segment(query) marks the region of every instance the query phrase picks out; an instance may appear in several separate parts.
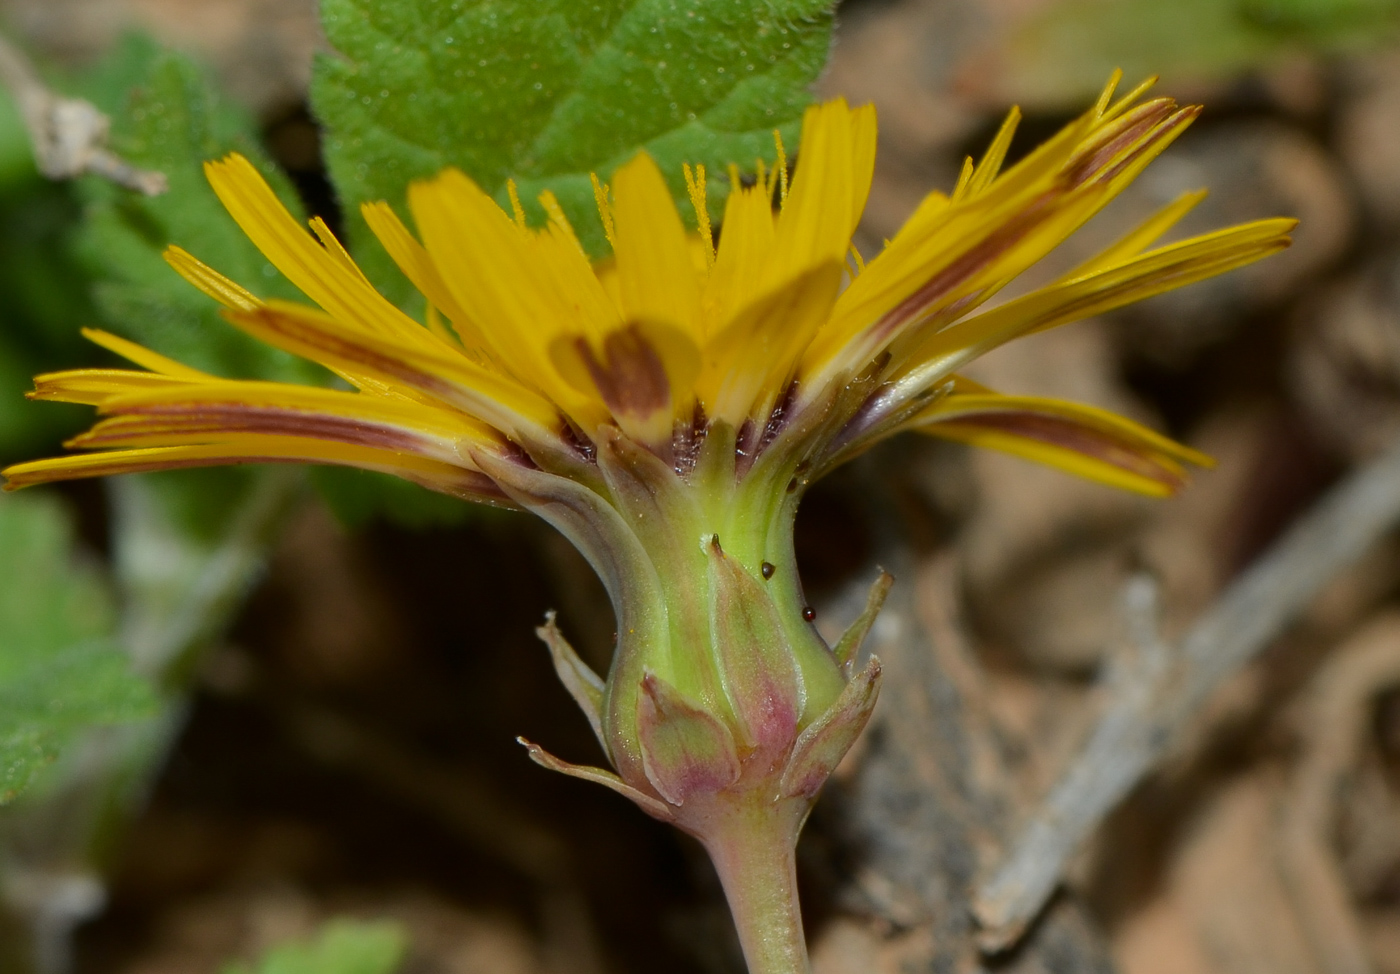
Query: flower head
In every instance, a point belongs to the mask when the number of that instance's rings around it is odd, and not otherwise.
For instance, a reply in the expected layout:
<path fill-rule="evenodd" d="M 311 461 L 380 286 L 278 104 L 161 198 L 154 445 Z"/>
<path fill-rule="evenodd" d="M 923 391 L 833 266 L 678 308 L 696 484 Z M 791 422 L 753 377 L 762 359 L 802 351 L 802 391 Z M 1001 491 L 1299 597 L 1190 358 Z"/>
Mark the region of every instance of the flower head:
<path fill-rule="evenodd" d="M 591 263 L 554 197 L 542 195 L 547 224 L 530 228 L 511 187 L 512 215 L 456 169 L 409 187 L 415 237 L 386 203 L 364 207 L 369 226 L 429 304 L 422 324 L 377 293 L 321 220 L 300 228 L 249 162 L 236 155 L 207 165 L 208 178 L 228 211 L 269 260 L 319 307 L 261 299 L 174 246 L 166 256 L 179 273 L 225 306 L 229 322 L 263 341 L 321 364 L 344 380 L 337 389 L 240 380 L 201 373 L 105 332 L 88 335 L 145 370 L 76 370 L 37 377 L 34 398 L 92 403 L 105 418 L 70 444 L 92 452 L 9 467 L 8 486 L 141 470 L 247 462 L 333 463 L 390 472 L 451 495 L 536 511 L 569 536 L 603 577 L 618 613 L 619 646 L 606 682 L 581 663 L 551 624 L 542 631 L 565 681 L 590 717 L 617 772 L 575 768 L 534 749 L 541 763 L 610 784 L 652 811 L 713 842 L 751 795 L 780 808 L 793 835 L 813 795 L 871 712 L 879 663 L 853 674 L 855 647 L 878 607 L 881 584 L 864 619 L 833 651 L 811 627 L 791 548 L 792 517 L 806 484 L 881 439 L 908 430 L 1004 449 L 1124 488 L 1161 496 L 1180 488 L 1200 455 L 1125 419 L 1078 404 L 996 393 L 956 374 L 970 361 L 1005 342 L 1221 273 L 1285 248 L 1293 220 L 1265 220 L 1153 248 L 1203 194 L 1186 194 L 1097 257 L 1050 284 L 996 304 L 991 299 L 1116 197 L 1199 113 L 1137 90 L 1115 101 L 1112 83 L 1093 107 L 1028 156 L 1002 171 L 1018 116 L 1013 112 L 979 164 L 969 160 L 952 194 L 931 193 L 879 255 L 865 262 L 850 243 L 870 190 L 875 154 L 875 111 L 836 100 L 808 110 L 792 185 L 783 163 L 746 186 L 734 169 L 716 246 L 706 211 L 705 170 L 685 170 L 700 225 L 686 229 L 658 166 L 643 152 L 594 189 L 613 254 Z"/>
<path fill-rule="evenodd" d="M 1096 106 L 1007 172 L 1000 169 L 1018 117 L 1014 111 L 979 165 L 968 163 L 952 195 L 933 192 L 879 255 L 865 263 L 850 245 L 871 181 L 875 149 L 875 112 L 836 100 L 808 111 L 793 185 L 782 166 L 745 187 L 734 172 L 717 248 L 708 233 L 686 232 L 659 169 L 644 152 L 622 167 L 597 197 L 614 256 L 591 265 L 553 196 L 543 195 L 548 224 L 529 229 L 517 205 L 514 219 L 456 169 L 410 187 L 409 202 L 422 244 L 383 202 L 363 209 L 372 230 L 430 304 L 426 328 L 377 293 L 320 220 L 302 230 L 250 164 L 237 155 L 206 166 L 213 188 L 244 231 L 320 308 L 260 299 L 175 246 L 166 257 L 187 279 L 225 305 L 230 322 L 264 341 L 321 363 L 340 375 L 354 391 L 235 380 L 200 373 L 102 332 L 88 336 L 149 371 L 84 370 L 39 376 L 34 398 L 92 403 L 108 418 L 70 445 L 105 451 L 17 465 L 4 472 L 11 485 L 137 470 L 252 461 L 327 462 L 391 471 L 445 492 L 510 504 L 478 461 L 484 453 L 550 463 L 589 462 L 598 440 L 618 431 L 685 475 L 706 432 L 719 423 L 734 429 L 741 477 L 756 459 L 847 390 L 844 422 L 826 424 L 820 448 L 806 449 L 809 469 L 817 473 L 882 437 L 907 428 L 1010 450 L 1131 489 L 1160 495 L 1180 487 L 1193 453 L 1126 421 L 1074 404 L 996 394 L 957 376 L 957 368 L 1006 341 L 1223 272 L 1286 247 L 1292 220 L 1266 220 L 1148 250 L 1202 195 L 1186 194 L 1103 254 L 1052 284 L 984 311 L 987 300 L 1101 209 L 1186 127 L 1199 111 L 1162 97 L 1140 103 L 1141 89 L 1113 103 L 1111 84 Z M 705 172 L 686 172 L 703 216 Z"/>

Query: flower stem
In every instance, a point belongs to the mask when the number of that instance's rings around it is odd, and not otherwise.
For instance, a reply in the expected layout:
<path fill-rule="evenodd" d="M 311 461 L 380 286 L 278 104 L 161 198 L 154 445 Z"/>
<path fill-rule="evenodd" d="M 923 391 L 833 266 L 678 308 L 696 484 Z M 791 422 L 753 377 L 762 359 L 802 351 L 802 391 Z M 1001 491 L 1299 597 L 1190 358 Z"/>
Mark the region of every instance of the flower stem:
<path fill-rule="evenodd" d="M 811 974 L 798 897 L 795 856 L 796 839 L 806 808 L 791 800 L 774 804 L 765 803 L 754 808 L 734 807 L 721 828 L 705 838 L 705 844 L 723 885 L 737 929 L 750 974 Z"/>

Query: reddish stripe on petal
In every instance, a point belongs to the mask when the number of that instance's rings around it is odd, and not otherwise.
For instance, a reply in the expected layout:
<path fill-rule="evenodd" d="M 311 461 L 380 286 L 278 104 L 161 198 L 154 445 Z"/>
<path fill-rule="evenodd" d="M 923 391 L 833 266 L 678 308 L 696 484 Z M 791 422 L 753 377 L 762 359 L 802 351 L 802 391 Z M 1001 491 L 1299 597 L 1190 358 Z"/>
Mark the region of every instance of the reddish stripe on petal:
<path fill-rule="evenodd" d="M 1017 246 L 1061 210 L 1062 203 L 1079 198 L 1074 193 L 1090 183 L 1107 184 L 1199 115 L 1199 105 L 1179 110 L 1168 99 L 1143 106 L 1137 116 L 1125 116 L 1131 123 L 1072 162 L 1054 187 L 1033 200 L 1011 220 L 960 256 L 879 320 L 869 333 L 876 342 L 882 341 L 927 314 L 936 303 Z M 937 314 L 951 320 L 983 299 L 983 291 L 964 295 Z"/>
<path fill-rule="evenodd" d="M 461 409 L 474 418 L 510 433 L 528 430 L 550 439 L 545 426 L 552 427 L 557 415 L 554 408 L 505 376 L 488 372 L 447 346 L 433 347 L 433 339 L 425 338 L 423 347 L 398 346 L 374 336 L 343 332 L 338 324 L 310 309 L 274 303 L 256 312 L 225 312 L 226 318 L 261 340 L 346 373 L 364 374 L 379 381 L 402 384 L 439 401 Z"/>
<path fill-rule="evenodd" d="M 872 339 L 881 342 L 908 323 L 921 317 L 932 305 L 1012 249 L 1055 212 L 1051 204 L 1062 197 L 1057 190 L 1042 195 L 1031 203 L 1011 221 L 999 228 L 938 272 L 917 290 L 880 319 L 870 332 Z M 975 302 L 979 295 L 965 295 L 955 303 L 960 310 Z"/>
<path fill-rule="evenodd" d="M 412 366 L 401 358 L 375 350 L 362 341 L 353 341 L 342 338 L 325 329 L 301 322 L 296 316 L 265 308 L 254 312 L 230 315 L 235 321 L 255 320 L 273 332 L 322 351 L 338 359 L 364 366 L 373 371 L 398 380 L 429 394 L 447 401 L 460 400 L 460 391 L 455 384 Z"/>
<path fill-rule="evenodd" d="M 611 333 L 604 339 L 602 361 L 596 356 L 590 343 L 584 338 L 576 339 L 575 346 L 602 398 L 614 415 L 648 416 L 659 410 L 669 410 L 671 403 L 670 383 L 662 358 L 636 325 L 632 324 Z"/>
<path fill-rule="evenodd" d="M 984 414 L 962 414 L 927 427 L 931 433 L 942 427 L 952 432 L 959 428 L 989 430 L 1037 441 L 1077 453 L 1162 484 L 1174 493 L 1185 487 L 1189 481 L 1175 461 L 1133 447 L 1105 432 L 1098 431 L 1068 419 L 1027 412 L 989 412 Z"/>
<path fill-rule="evenodd" d="M 1169 118 L 1176 109 L 1176 104 L 1169 99 L 1159 99 L 1143 105 L 1121 118 L 1117 125 L 1102 135 L 1096 144 L 1083 148 L 1070 163 L 1068 169 L 1069 186 L 1078 187 L 1094 177 L 1118 155 L 1134 143 L 1142 139 L 1154 128 Z"/>
<path fill-rule="evenodd" d="M 1164 123 L 1151 139 L 1144 142 L 1121 160 L 1097 175 L 1096 182 L 1109 182 L 1126 170 L 1144 155 L 1154 150 L 1157 143 L 1169 137 L 1173 133 L 1191 123 L 1201 112 L 1201 106 L 1191 106 L 1178 112 Z"/>
<path fill-rule="evenodd" d="M 491 478 L 481 472 L 428 459 L 372 449 L 356 448 L 361 452 L 336 454 L 343 446 L 290 438 L 280 443 L 265 442 L 256 446 L 236 441 L 243 434 L 228 434 L 234 441 L 118 450 L 104 453 L 77 455 L 14 465 L 2 471 L 7 491 L 49 482 L 134 473 L 219 466 L 255 464 L 327 464 L 349 466 L 392 474 L 436 491 L 469 501 L 507 507 L 515 507 Z"/>
<path fill-rule="evenodd" d="M 393 451 L 410 452 L 441 459 L 440 450 L 425 449 L 435 441 L 411 431 L 369 423 L 356 419 L 281 409 L 232 405 L 224 408 L 202 404 L 196 408 L 143 410 L 105 421 L 69 442 L 74 447 L 94 447 L 124 445 L 135 439 L 164 436 L 180 437 L 187 440 L 204 435 L 239 433 L 267 434 L 329 441 Z"/>

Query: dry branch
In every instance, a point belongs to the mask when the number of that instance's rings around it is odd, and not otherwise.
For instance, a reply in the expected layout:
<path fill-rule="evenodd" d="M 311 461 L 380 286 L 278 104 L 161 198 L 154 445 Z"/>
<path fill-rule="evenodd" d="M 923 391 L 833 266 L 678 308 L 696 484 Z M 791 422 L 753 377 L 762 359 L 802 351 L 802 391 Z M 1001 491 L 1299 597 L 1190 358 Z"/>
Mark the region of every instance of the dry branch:
<path fill-rule="evenodd" d="M 1228 589 L 1176 646 L 1145 652 L 1140 644 L 1114 677 L 1114 698 L 1082 750 L 1013 843 L 1004 862 L 978 892 L 975 908 L 985 950 L 1000 950 L 1015 942 L 1057 887 L 1068 859 L 1113 808 L 1150 772 L 1166 752 L 1177 731 L 1188 723 L 1216 688 L 1287 629 L 1320 590 L 1400 520 L 1400 447 L 1399 443 L 1332 489 Z"/>
<path fill-rule="evenodd" d="M 1357 772 L 1369 733 L 1375 698 L 1400 684 L 1400 617 L 1391 612 L 1376 619 L 1336 651 L 1318 677 L 1299 725 L 1306 745 L 1286 801 L 1279 812 L 1276 864 L 1300 926 L 1320 969 L 1330 974 L 1373 974 L 1364 939 L 1331 841 L 1335 833 L 1338 804 L 1346 793 L 1347 780 Z"/>
<path fill-rule="evenodd" d="M 41 174 L 52 180 L 66 180 L 87 173 L 103 177 L 118 185 L 151 196 L 158 195 L 168 190 L 168 181 L 163 173 L 138 169 L 111 152 L 106 146 L 110 120 L 89 102 L 60 96 L 49 90 L 39 79 L 28 59 L 10 42 L 0 36 L 0 82 L 14 97 L 31 138 L 36 165 Z"/>
<path fill-rule="evenodd" d="M 982 855 L 1003 835 L 1011 800 L 1003 743 L 987 706 L 986 681 L 967 638 L 959 609 L 960 566 L 955 552 L 936 548 L 921 557 L 911 539 L 909 507 L 901 507 L 896 471 L 909 471 L 908 453 L 892 449 L 861 460 L 847 476 L 851 502 L 872 530 L 872 558 L 898 579 L 865 647 L 899 678 L 887 681 L 849 777 L 838 781 L 818 808 L 812 830 L 818 849 L 839 850 L 827 866 L 838 885 L 836 897 L 866 954 L 849 954 L 850 966 L 831 969 L 863 974 L 994 971 L 998 974 L 1043 974 L 1047 971 L 1106 974 L 1114 971 L 1107 944 L 1072 897 L 1060 900 L 1015 954 L 982 964 L 970 904 Z M 840 621 L 854 617 L 863 605 L 873 562 L 836 598 L 819 610 Z"/>

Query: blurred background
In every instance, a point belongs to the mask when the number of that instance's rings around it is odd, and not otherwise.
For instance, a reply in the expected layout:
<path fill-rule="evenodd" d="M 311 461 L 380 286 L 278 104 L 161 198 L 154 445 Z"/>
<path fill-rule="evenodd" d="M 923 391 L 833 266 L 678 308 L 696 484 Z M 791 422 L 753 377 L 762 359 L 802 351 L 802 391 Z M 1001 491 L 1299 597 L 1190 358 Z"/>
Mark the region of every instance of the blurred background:
<path fill-rule="evenodd" d="M 964 155 L 980 153 L 1012 102 L 1026 113 L 1013 158 L 1084 109 L 1115 65 L 1207 110 L 1193 128 L 1110 208 L 1035 273 L 1044 280 L 1064 272 L 1186 189 L 1211 188 L 1183 234 L 1278 214 L 1301 218 L 1293 249 L 1243 271 L 999 349 L 969 374 L 1002 391 L 1077 399 L 1133 416 L 1218 458 L 1179 499 L 1148 502 L 1007 457 L 911 438 L 887 444 L 816 488 L 799 519 L 799 561 L 821 625 L 834 633 L 857 612 L 878 562 L 899 578 L 877 636 L 891 682 L 871 730 L 815 813 L 802 847 L 804 895 L 818 974 L 1003 970 L 1145 974 L 1400 974 L 1400 545 L 1384 536 L 1176 734 L 1169 754 L 1072 860 L 1067 887 L 1023 950 L 979 953 L 969 891 L 1069 763 L 1113 692 L 1107 673 L 1124 638 L 1120 594 L 1135 577 L 1156 579 L 1164 638 L 1177 639 L 1257 555 L 1328 489 L 1400 438 L 1400 1 L 1348 0 L 845 0 L 821 93 L 878 106 L 881 150 L 859 248 L 873 254 L 931 188 L 951 188 Z M 167 693 L 136 741 L 84 740 L 0 818 L 8 921 L 0 963 L 38 974 L 195 974 L 258 955 L 339 915 L 396 921 L 407 939 L 403 971 L 439 974 L 731 974 L 742 970 L 717 884 L 700 849 L 612 795 L 533 767 L 513 739 L 522 734 L 573 761 L 602 759 L 532 632 L 549 608 L 588 661 L 605 669 L 613 623 L 600 586 L 568 544 L 529 517 L 465 508 L 363 475 L 215 475 L 81 484 L 33 492 L 69 548 L 59 573 L 109 576 L 120 626 L 151 646 L 144 668 Z M 309 211 L 338 219 L 306 97 L 312 56 L 325 49 L 313 0 L 1 0 L 0 25 L 54 77 L 71 78 L 100 106 L 126 91 L 110 58 L 139 32 L 185 53 L 222 88 L 246 130 L 286 173 Z M 103 361 L 76 333 L 138 300 L 139 274 L 114 267 L 100 220 L 121 201 L 37 177 L 13 106 L 0 122 L 0 461 L 43 456 L 86 421 L 85 411 L 23 402 L 33 372 Z M 210 622 L 179 631 L 179 608 L 203 597 Z M 107 767 L 100 789 L 83 767 Z"/>

